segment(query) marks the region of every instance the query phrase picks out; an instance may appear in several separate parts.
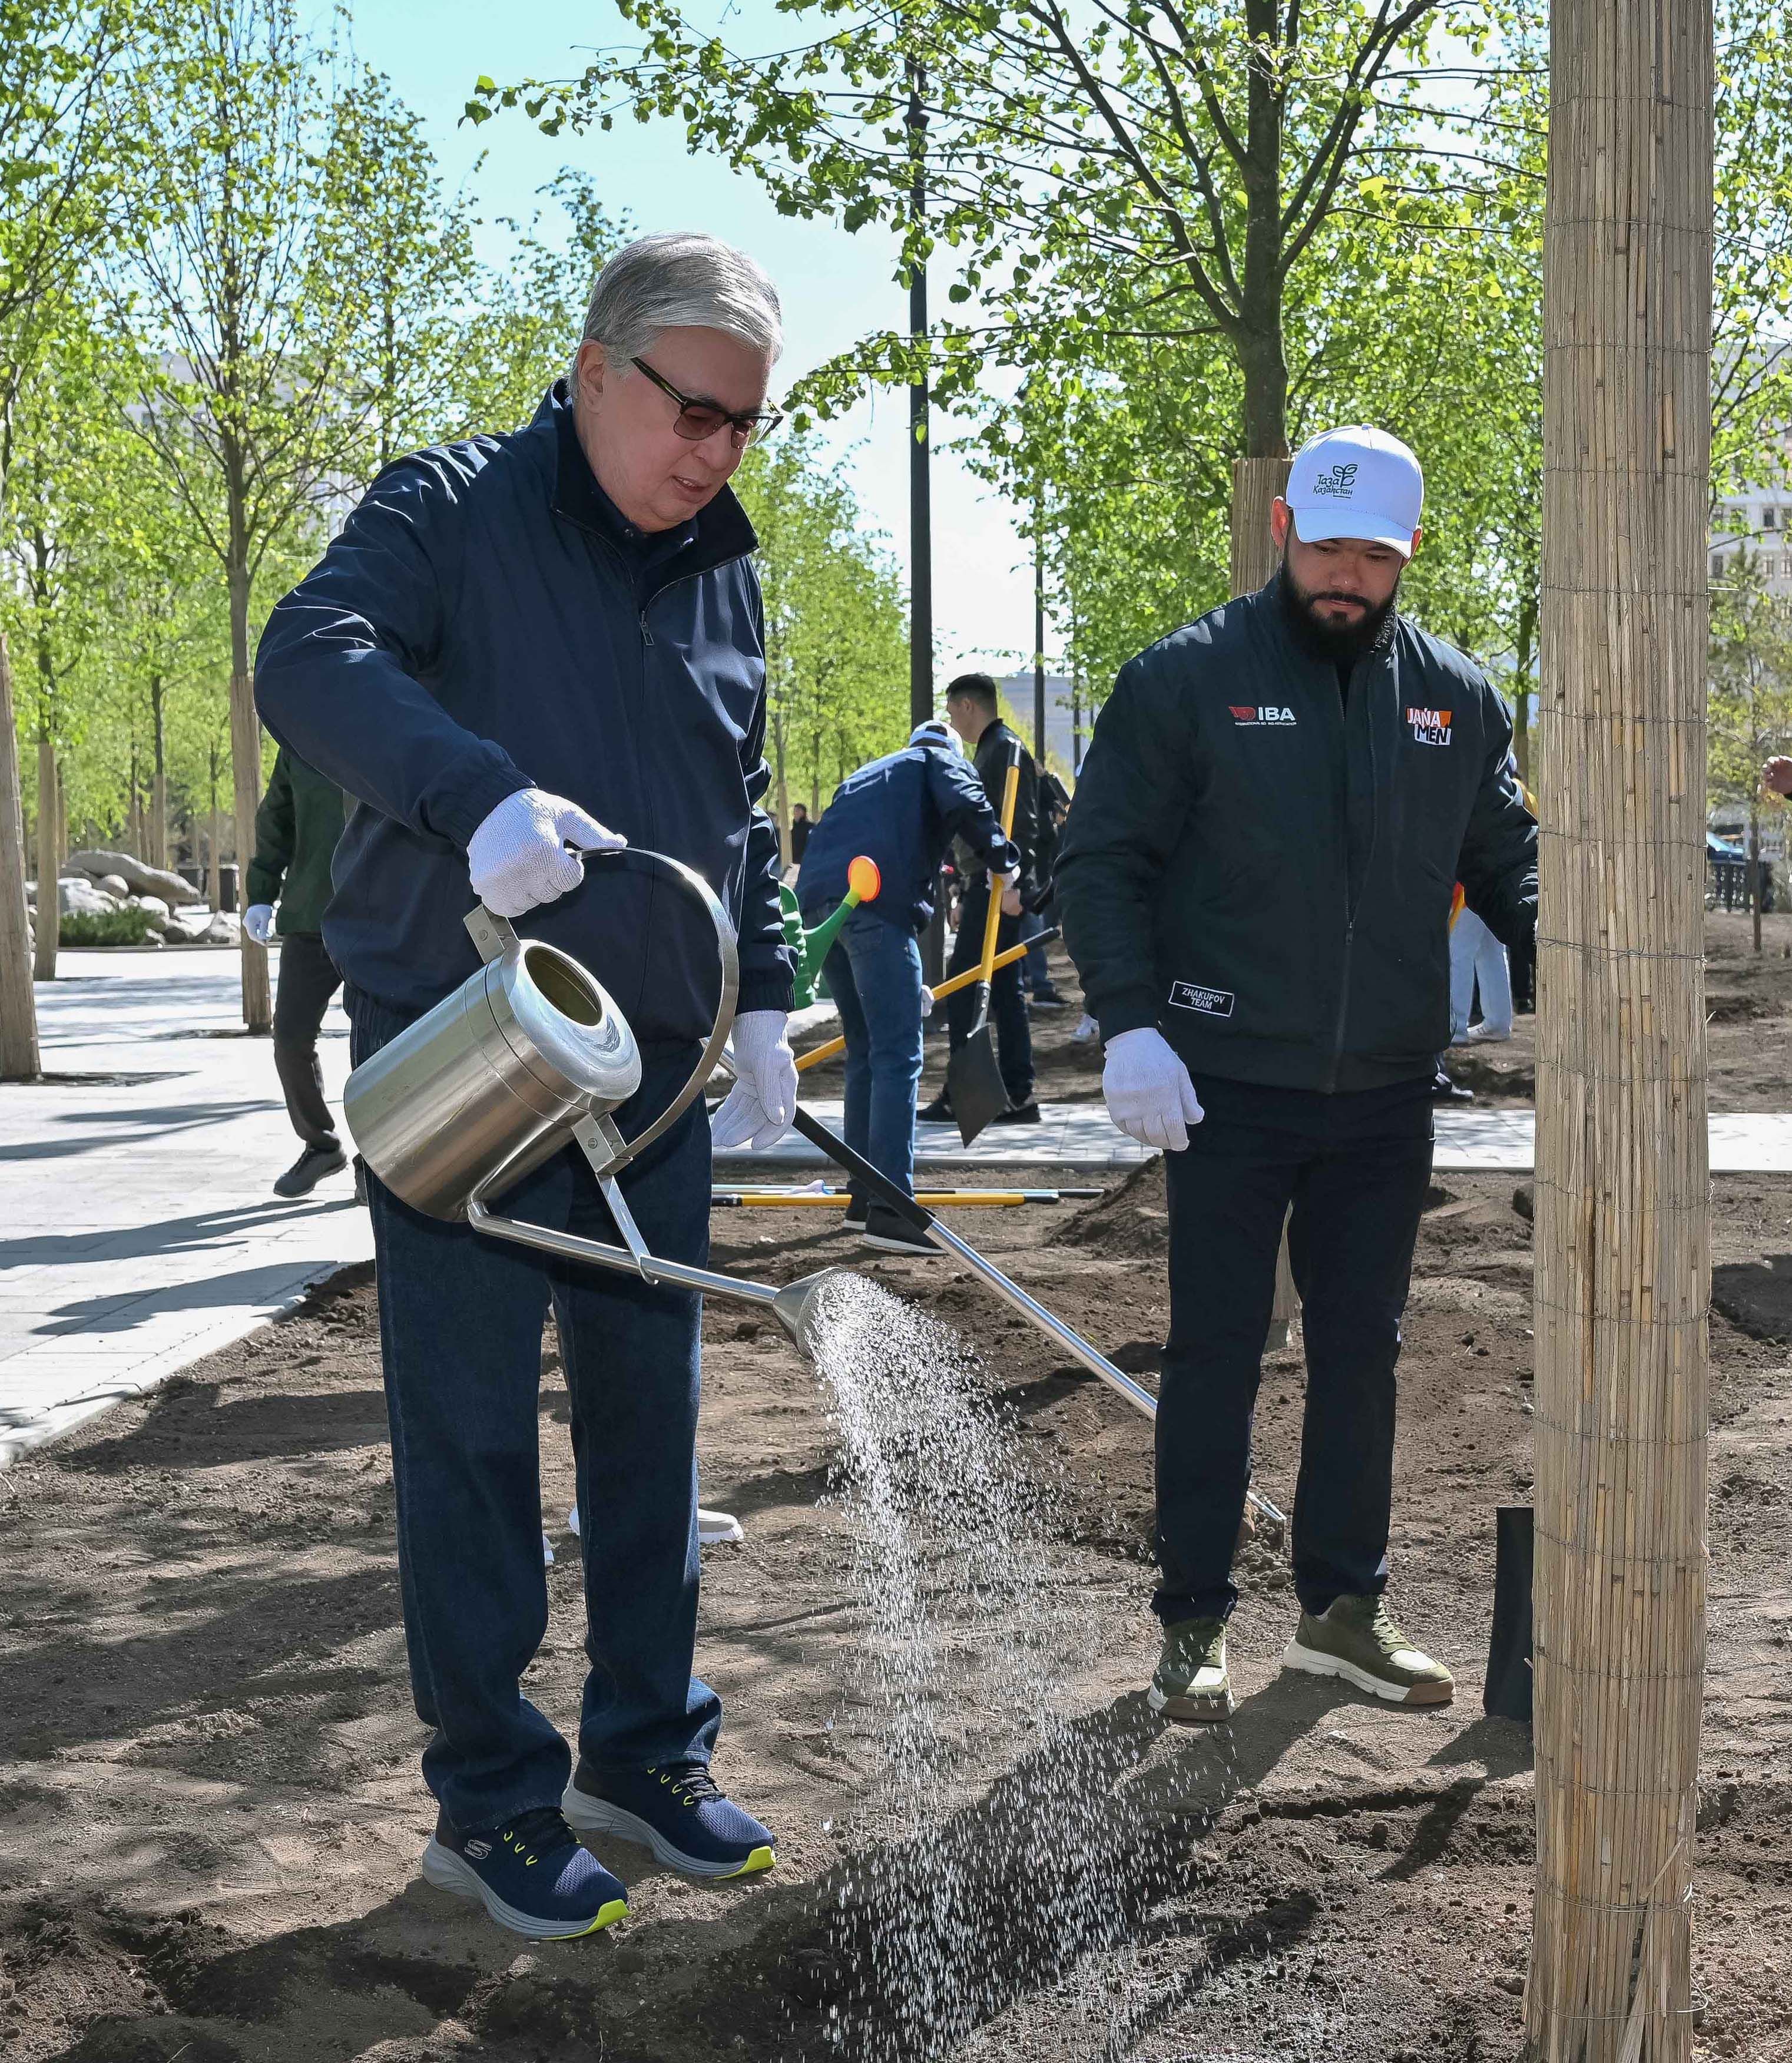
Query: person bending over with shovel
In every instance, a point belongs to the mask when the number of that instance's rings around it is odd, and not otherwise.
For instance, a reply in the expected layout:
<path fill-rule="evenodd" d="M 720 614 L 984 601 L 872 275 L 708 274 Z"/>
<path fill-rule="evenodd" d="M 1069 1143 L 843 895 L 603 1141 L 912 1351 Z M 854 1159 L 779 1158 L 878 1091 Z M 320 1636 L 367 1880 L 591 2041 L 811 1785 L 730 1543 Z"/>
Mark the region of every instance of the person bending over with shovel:
<path fill-rule="evenodd" d="M 1268 585 L 1175 632 L 1128 663 L 1096 722 L 1056 875 L 1067 943 L 1107 1045 L 1103 1095 L 1119 1127 L 1167 1154 L 1171 1312 L 1156 1430 L 1156 1609 L 1164 1634 L 1150 1704 L 1178 1720 L 1222 1720 L 1231 1710 L 1225 1626 L 1236 1599 L 1229 1571 L 1248 1482 L 1252 1417 L 1284 1219 L 1303 1310 L 1308 1381 L 1292 1549 L 1300 1619 L 1284 1663 L 1409 1706 L 1448 1703 L 1452 1676 L 1402 1634 L 1386 1608 L 1397 1355 L 1414 1246 L 1432 1163 L 1431 1082 L 1449 1029 L 1448 917 L 1455 881 L 1497 938 L 1515 944 L 1535 927 L 1537 830 L 1510 763 L 1511 724 L 1501 701 L 1473 663 L 1397 612 L 1399 580 L 1420 537 L 1421 468 L 1408 448 L 1378 429 L 1328 431 L 1300 451 L 1271 523 L 1282 563 Z"/>
<path fill-rule="evenodd" d="M 705 944 L 677 928 L 673 900 L 621 857 L 588 880 L 580 854 L 644 844 L 693 867 L 729 907 L 739 939 L 738 1081 L 714 1123 L 717 1144 L 773 1144 L 794 1110 L 796 1076 L 785 1032 L 794 973 L 780 919 L 777 830 L 767 814 L 762 618 L 751 525 L 727 485 L 750 440 L 777 422 L 765 396 L 781 339 L 777 293 L 752 259 L 705 235 L 650 236 L 618 252 L 598 275 L 573 366 L 524 428 L 402 459 L 377 479 L 315 570 L 272 613 L 258 654 L 256 699 L 273 734 L 359 799 L 340 848 L 324 939 L 345 976 L 357 1065 L 458 986 L 480 963 L 464 923 L 476 899 L 589 967 L 615 994 L 641 1041 L 643 1085 L 615 1118 L 630 1136 L 665 1107 L 694 1067 L 715 1006 Z M 432 1731 L 422 1768 L 440 1808 L 424 1874 L 534 1939 L 588 1934 L 625 1911 L 624 1885 L 575 1839 L 574 1828 L 618 1834 L 695 1877 L 737 1877 L 772 1864 L 773 1836 L 710 1779 L 721 1702 L 692 1671 L 698 1574 L 694 1446 L 698 1401 L 700 1301 L 696 1293 L 569 1268 L 409 1208 L 369 1175 L 404 1621 L 416 1710 Z M 540 1535 L 537 1399 L 544 1314 L 552 1303 L 570 1396 L 589 1634 L 577 1769 L 560 1732 L 518 1687 L 548 1623 Z M 620 1177 L 628 1204 L 655 1253 L 699 1265 L 707 1257 L 712 1136 L 699 1101 Z M 606 1241 L 616 1229 L 589 1168 L 563 1150 L 508 1192 L 520 1217 Z"/>
<path fill-rule="evenodd" d="M 912 1196 L 916 1099 L 922 1066 L 926 1001 L 918 939 L 932 920 L 936 879 L 947 845 L 955 835 L 1006 877 L 1019 868 L 1019 850 L 1006 838 L 979 777 L 954 747 L 947 724 L 931 719 L 914 728 L 908 747 L 861 767 L 840 785 L 810 834 L 798 893 L 805 923 L 819 926 L 846 900 L 852 862 L 862 855 L 877 865 L 880 891 L 849 915 L 824 964 L 830 993 L 838 1007 L 846 1047 L 844 1134 L 847 1143 Z M 842 1225 L 874 1249 L 932 1256 L 938 1249 L 886 1204 L 866 1198 L 854 1188 Z"/>

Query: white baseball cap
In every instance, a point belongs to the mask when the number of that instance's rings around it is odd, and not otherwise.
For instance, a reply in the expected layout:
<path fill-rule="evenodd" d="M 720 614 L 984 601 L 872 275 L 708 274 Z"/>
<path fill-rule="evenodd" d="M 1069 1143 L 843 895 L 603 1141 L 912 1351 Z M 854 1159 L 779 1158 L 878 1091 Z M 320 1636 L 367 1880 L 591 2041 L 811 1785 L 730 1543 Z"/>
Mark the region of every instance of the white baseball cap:
<path fill-rule="evenodd" d="M 1369 426 L 1350 425 L 1324 432 L 1305 443 L 1293 459 L 1284 497 L 1295 515 L 1297 537 L 1304 543 L 1347 537 L 1392 545 L 1410 558 L 1423 505 L 1423 475 L 1418 460 L 1409 447 L 1392 435 Z"/>
<path fill-rule="evenodd" d="M 954 735 L 948 723 L 942 719 L 934 718 L 925 720 L 911 730 L 909 746 L 927 745 L 952 746 Z"/>

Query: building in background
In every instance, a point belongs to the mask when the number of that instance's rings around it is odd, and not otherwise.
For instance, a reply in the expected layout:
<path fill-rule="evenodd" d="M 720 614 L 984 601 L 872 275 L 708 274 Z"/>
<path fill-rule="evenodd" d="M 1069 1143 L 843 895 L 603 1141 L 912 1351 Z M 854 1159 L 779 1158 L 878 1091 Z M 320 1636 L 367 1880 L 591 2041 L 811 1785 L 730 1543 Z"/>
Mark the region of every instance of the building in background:
<path fill-rule="evenodd" d="M 1725 579 L 1727 564 L 1745 549 L 1758 559 L 1768 593 L 1792 602 L 1792 429 L 1782 436 L 1779 484 L 1746 487 L 1741 493 L 1719 501 L 1710 533 L 1710 575 L 1714 581 Z"/>
<path fill-rule="evenodd" d="M 1048 673 L 1046 677 L 1046 765 L 1071 786 L 1089 738 L 1092 712 L 1074 703 L 1072 682 L 1065 676 Z M 1035 677 L 1031 668 L 1002 678 L 998 682 L 1002 718 L 1031 750 L 1034 740 Z"/>

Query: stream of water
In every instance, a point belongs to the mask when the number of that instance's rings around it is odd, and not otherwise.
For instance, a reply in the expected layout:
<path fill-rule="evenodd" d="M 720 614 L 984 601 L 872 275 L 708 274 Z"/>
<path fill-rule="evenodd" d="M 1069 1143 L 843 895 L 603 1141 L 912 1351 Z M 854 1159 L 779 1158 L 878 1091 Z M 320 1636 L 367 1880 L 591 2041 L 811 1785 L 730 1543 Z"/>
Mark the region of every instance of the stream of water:
<path fill-rule="evenodd" d="M 848 1998 L 834 2025 L 837 2041 L 858 2060 L 945 2056 L 1017 1995 L 1066 1972 L 1086 1952 L 1123 1941 L 1150 1856 L 1121 1784 L 1142 1745 L 1105 1715 L 1077 1723 L 1056 1709 L 1066 1682 L 1099 1651 L 1088 1607 L 1073 1586 L 1054 1581 L 1053 1483 L 1026 1458 L 1015 1426 L 993 1402 L 962 1337 L 875 1284 L 854 1277 L 825 1290 L 810 1345 L 828 1393 L 840 1442 L 839 1482 L 864 1631 L 856 1674 L 886 1763 L 876 1817 L 890 1830 L 841 1871 L 833 1933 Z"/>

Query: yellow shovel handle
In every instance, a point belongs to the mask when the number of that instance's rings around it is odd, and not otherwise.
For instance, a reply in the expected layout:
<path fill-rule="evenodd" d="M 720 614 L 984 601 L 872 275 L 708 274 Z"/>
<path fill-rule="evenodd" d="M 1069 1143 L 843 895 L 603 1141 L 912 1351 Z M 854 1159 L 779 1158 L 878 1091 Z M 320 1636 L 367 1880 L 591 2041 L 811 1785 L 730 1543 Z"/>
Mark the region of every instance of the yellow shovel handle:
<path fill-rule="evenodd" d="M 846 1044 L 844 1037 L 837 1037 L 799 1056 L 795 1064 L 801 1073 L 842 1053 Z M 972 967 L 936 985 L 933 992 L 937 1001 L 976 983 L 982 976 L 981 967 Z M 992 964 L 991 972 L 998 971 L 1024 956 L 1032 948 L 1031 941 L 1013 946 L 999 953 Z"/>
<path fill-rule="evenodd" d="M 991 980 L 996 955 L 996 941 L 1002 915 L 1001 904 L 1002 891 L 991 865 L 986 874 L 988 898 L 982 950 L 978 975 L 978 983 L 986 985 Z M 1017 800 L 1020 770 L 1018 751 L 1011 757 L 1006 770 L 1001 812 L 1001 824 L 1005 839 L 1011 838 Z"/>

